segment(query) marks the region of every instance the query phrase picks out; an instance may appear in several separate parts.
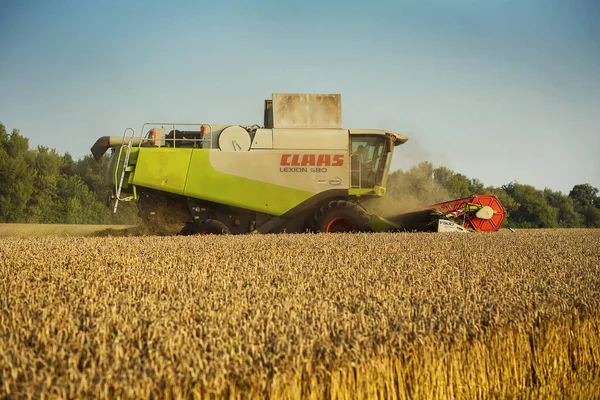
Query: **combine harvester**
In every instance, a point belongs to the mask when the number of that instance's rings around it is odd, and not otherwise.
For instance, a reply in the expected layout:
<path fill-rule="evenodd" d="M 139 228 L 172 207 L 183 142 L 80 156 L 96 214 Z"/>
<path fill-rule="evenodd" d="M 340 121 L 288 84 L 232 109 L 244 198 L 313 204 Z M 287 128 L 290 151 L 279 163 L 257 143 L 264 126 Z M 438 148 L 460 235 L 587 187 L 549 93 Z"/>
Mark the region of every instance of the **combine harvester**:
<path fill-rule="evenodd" d="M 506 212 L 496 197 L 491 195 L 478 195 L 433 205 L 407 213 L 385 217 L 368 213 L 361 204 L 364 200 L 385 195 L 388 175 L 394 149 L 409 139 L 392 131 L 369 129 L 342 129 L 341 95 L 323 94 L 273 94 L 272 99 L 265 102 L 263 126 L 165 123 L 146 123 L 138 134 L 128 127 L 121 137 L 106 136 L 99 139 L 90 150 L 98 161 L 108 149 L 112 149 L 108 170 L 108 180 L 113 187 L 114 213 L 121 201 L 137 200 L 139 212 L 145 222 L 159 224 L 167 223 L 184 225 L 182 233 L 199 234 L 303 232 L 422 231 L 469 231 L 489 232 L 499 230 Z"/>

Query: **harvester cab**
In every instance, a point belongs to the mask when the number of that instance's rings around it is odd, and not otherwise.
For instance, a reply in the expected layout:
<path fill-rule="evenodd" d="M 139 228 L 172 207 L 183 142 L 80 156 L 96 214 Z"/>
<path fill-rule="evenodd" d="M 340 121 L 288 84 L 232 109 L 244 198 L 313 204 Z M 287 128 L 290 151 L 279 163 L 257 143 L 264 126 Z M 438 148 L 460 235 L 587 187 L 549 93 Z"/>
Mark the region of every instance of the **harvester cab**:
<path fill-rule="evenodd" d="M 384 193 L 388 174 L 392 157 L 394 146 L 405 142 L 406 140 L 397 136 L 392 133 L 382 132 L 350 130 L 351 154 L 351 187 L 361 189 L 370 189 L 381 188 L 380 191 Z"/>
<path fill-rule="evenodd" d="M 97 160 L 109 149 L 113 149 L 107 175 L 115 195 L 115 212 L 120 201 L 136 200 L 143 219 L 153 226 L 182 225 L 184 233 L 304 232 L 379 231 L 402 229 L 405 218 L 386 218 L 368 213 L 361 204 L 364 199 L 384 196 L 394 148 L 408 141 L 406 136 L 387 130 L 342 128 L 341 96 L 333 94 L 273 94 L 272 99 L 265 101 L 264 125 L 224 125 L 205 123 L 146 123 L 138 135 L 129 127 L 121 137 L 107 136 L 99 139 L 90 150 Z"/>

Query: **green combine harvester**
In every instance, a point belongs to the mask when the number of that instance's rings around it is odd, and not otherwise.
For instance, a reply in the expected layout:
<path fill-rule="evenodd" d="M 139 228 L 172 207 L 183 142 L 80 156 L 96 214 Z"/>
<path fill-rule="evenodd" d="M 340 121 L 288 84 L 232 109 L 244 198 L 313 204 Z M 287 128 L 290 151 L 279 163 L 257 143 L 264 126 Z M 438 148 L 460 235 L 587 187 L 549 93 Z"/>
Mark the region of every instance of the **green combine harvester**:
<path fill-rule="evenodd" d="M 409 139 L 392 131 L 369 129 L 342 129 L 341 96 L 333 94 L 273 94 L 272 100 L 265 100 L 264 126 L 218 125 L 214 124 L 146 123 L 138 135 L 129 127 L 122 136 L 107 136 L 99 138 L 90 150 L 98 161 L 108 149 L 112 149 L 107 178 L 113 188 L 114 209 L 116 213 L 119 202 L 136 200 L 143 220 L 150 224 L 182 224 L 182 234 L 222 234 L 298 232 L 349 232 L 407 230 L 467 231 L 494 231 L 500 228 L 506 212 L 496 197 L 488 195 L 475 196 L 430 206 L 408 213 L 385 217 L 369 214 L 360 203 L 364 200 L 385 195 L 388 175 L 394 149 Z"/>

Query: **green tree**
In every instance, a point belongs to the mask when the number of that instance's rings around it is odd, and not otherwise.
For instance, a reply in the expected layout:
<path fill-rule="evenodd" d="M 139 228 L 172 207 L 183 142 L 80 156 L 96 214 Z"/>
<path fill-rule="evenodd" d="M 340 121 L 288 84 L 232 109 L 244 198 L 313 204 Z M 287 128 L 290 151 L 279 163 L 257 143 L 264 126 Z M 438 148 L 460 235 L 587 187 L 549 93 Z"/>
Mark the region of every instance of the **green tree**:
<path fill-rule="evenodd" d="M 486 194 L 485 191 L 485 187 L 483 183 L 478 179 L 474 178 L 469 180 L 469 195 L 480 194 Z"/>
<path fill-rule="evenodd" d="M 576 211 L 573 199 L 562 193 L 546 188 L 543 193 L 548 205 L 557 210 L 557 222 L 558 226 L 563 228 L 574 227 L 581 227 L 584 222 L 583 216 Z"/>
<path fill-rule="evenodd" d="M 61 166 L 60 173 L 65 175 L 70 176 L 77 174 L 77 164 L 73 159 L 71 155 L 67 152 L 62 157 L 62 161 Z"/>
<path fill-rule="evenodd" d="M 572 198 L 578 208 L 583 209 L 589 207 L 600 207 L 600 199 L 598 195 L 599 190 L 587 183 L 583 184 L 578 184 L 573 187 L 569 194 L 569 197 Z"/>
<path fill-rule="evenodd" d="M 1 123 L 0 124 L 0 148 L 6 149 L 9 140 L 9 136 L 5 126 Z"/>
<path fill-rule="evenodd" d="M 31 197 L 33 190 L 34 171 L 31 167 L 31 158 L 29 152 L 29 148 L 28 139 L 20 135 L 18 130 L 14 129 L 10 135 L 7 134 L 4 125 L 0 124 L 0 182 L 3 182 L 0 186 L 0 222 L 23 222 L 26 218 L 26 207 L 27 203 Z"/>
<path fill-rule="evenodd" d="M 79 175 L 70 176 L 62 175 L 57 184 L 57 194 L 54 202 L 55 208 L 53 215 L 57 216 L 60 221 L 52 221 L 56 223 L 60 222 L 72 224 L 93 224 L 110 223 L 110 213 L 106 206 L 99 201 L 95 195 L 87 186 L 83 180 Z"/>
<path fill-rule="evenodd" d="M 575 185 L 568 195 L 573 200 L 575 209 L 578 213 L 582 215 L 584 220 L 584 225 L 587 227 L 600 227 L 600 198 L 598 195 L 599 190 L 587 183 Z"/>
<path fill-rule="evenodd" d="M 584 218 L 585 222 L 585 226 L 591 228 L 600 228 L 600 209 L 598 208 L 592 207 L 588 207 L 583 210 L 582 214 Z"/>
<path fill-rule="evenodd" d="M 10 157 L 16 158 L 20 155 L 26 155 L 29 150 L 29 139 L 21 135 L 19 129 L 13 129 L 12 133 L 8 136 L 8 140 L 3 142 L 3 146 Z"/>
<path fill-rule="evenodd" d="M 510 217 L 511 222 L 515 227 L 530 228 L 551 228 L 558 227 L 558 210 L 550 206 L 547 202 L 542 192 L 529 185 L 524 185 L 514 182 L 502 187 L 515 201 L 519 207 L 512 211 Z"/>
<path fill-rule="evenodd" d="M 435 169 L 433 173 L 435 182 L 442 187 L 443 187 L 448 194 L 448 197 L 455 198 L 459 198 L 466 197 L 472 194 L 470 181 L 467 177 L 461 174 L 454 173 L 453 171 L 446 167 L 441 166 Z"/>
<path fill-rule="evenodd" d="M 106 198 L 107 192 L 111 189 L 107 187 L 105 177 L 109 159 L 108 155 L 103 156 L 98 162 L 90 155 L 86 155 L 77 162 L 77 173 L 82 179 L 91 191 L 97 195 L 100 200 Z"/>
<path fill-rule="evenodd" d="M 60 171 L 62 164 L 62 158 L 55 150 L 51 150 L 43 146 L 39 146 L 36 150 L 32 152 L 33 157 L 32 161 L 33 181 L 33 192 L 27 204 L 27 222 L 34 223 L 47 223 L 56 219 L 51 215 L 51 211 L 57 187 L 57 182 L 60 176 Z"/>

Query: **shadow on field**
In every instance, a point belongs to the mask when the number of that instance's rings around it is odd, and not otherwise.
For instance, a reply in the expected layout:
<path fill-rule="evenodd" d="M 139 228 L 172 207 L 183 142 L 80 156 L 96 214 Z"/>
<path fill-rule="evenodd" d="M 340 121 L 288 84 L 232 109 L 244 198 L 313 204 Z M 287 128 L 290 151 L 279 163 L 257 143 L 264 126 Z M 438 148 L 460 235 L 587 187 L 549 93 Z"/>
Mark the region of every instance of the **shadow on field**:
<path fill-rule="evenodd" d="M 143 230 L 139 227 L 132 227 L 125 229 L 118 229 L 110 228 L 94 233 L 89 236 L 93 237 L 121 237 L 140 236 L 144 236 Z"/>
<path fill-rule="evenodd" d="M 181 224 L 169 225 L 149 225 L 144 224 L 137 226 L 129 227 L 125 229 L 121 228 L 109 228 L 96 232 L 89 236 L 96 237 L 124 237 L 147 236 L 172 236 L 180 234 L 182 228 Z"/>

